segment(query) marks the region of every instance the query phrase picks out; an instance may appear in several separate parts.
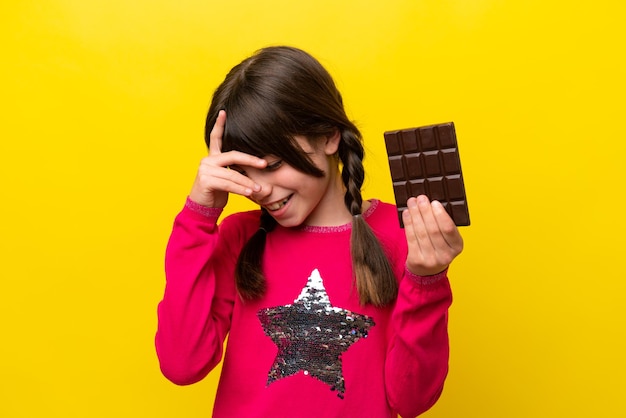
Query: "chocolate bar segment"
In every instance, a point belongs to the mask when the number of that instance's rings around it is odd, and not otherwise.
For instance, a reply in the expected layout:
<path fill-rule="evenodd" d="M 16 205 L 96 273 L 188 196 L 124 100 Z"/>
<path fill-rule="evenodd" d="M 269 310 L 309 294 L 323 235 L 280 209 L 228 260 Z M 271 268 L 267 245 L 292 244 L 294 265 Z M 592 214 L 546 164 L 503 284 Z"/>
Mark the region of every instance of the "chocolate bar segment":
<path fill-rule="evenodd" d="M 408 198 L 424 194 L 432 200 L 440 201 L 452 218 L 457 226 L 470 226 L 469 214 L 459 155 L 455 129 L 453 122 L 420 127 L 385 132 L 384 136 L 400 224 L 403 228 L 402 213 L 406 206 Z"/>

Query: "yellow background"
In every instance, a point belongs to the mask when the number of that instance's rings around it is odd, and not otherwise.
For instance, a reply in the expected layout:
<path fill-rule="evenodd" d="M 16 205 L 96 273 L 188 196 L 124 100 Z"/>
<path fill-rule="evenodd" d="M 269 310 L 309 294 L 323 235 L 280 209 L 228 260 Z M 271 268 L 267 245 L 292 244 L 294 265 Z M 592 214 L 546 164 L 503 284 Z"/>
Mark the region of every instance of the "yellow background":
<path fill-rule="evenodd" d="M 0 417 L 208 417 L 218 374 L 192 387 L 176 387 L 161 377 L 153 347 L 157 305 L 164 286 L 162 256 L 173 218 L 182 206 L 204 151 L 203 119 L 212 93 L 229 68 L 256 49 L 273 43 L 299 46 L 316 55 L 338 80 L 350 115 L 363 130 L 368 151 L 365 196 L 393 199 L 381 132 L 450 120 L 456 123 L 472 222 L 463 232 L 467 248 L 450 270 L 456 298 L 451 313 L 451 370 L 443 396 L 427 417 L 626 417 L 624 225 L 625 203 L 625 9 L 621 1 L 471 0 L 343 1 L 59 0 L 21 0 L 0 5 L 1 60 L 0 173 L 2 200 L 0 211 Z M 229 211 L 248 208 L 246 201 L 235 199 Z"/>

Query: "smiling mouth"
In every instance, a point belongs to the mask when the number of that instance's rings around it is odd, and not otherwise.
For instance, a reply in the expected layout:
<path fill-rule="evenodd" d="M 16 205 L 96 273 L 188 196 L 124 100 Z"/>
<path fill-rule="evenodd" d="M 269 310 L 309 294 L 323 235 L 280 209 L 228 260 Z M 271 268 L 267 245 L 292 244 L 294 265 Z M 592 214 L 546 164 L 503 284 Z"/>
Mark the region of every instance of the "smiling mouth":
<path fill-rule="evenodd" d="M 280 201 L 263 206 L 268 210 L 271 211 L 276 211 L 282 208 L 290 200 L 293 195 L 291 195 L 286 198 Z"/>

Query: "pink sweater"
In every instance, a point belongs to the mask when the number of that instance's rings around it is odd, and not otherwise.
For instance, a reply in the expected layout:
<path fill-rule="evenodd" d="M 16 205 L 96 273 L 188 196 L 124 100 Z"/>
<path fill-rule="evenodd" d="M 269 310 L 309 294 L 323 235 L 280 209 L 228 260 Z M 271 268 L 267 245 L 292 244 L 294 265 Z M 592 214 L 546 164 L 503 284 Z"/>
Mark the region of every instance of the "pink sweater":
<path fill-rule="evenodd" d="M 392 417 L 398 414 L 404 417 L 414 417 L 430 408 L 440 396 L 448 368 L 447 312 L 452 298 L 446 272 L 427 277 L 414 276 L 405 267 L 407 248 L 404 231 L 398 227 L 396 207 L 373 199 L 370 209 L 363 215 L 386 250 L 399 281 L 399 294 L 395 304 L 384 308 L 360 305 L 354 284 L 349 251 L 350 226 L 285 228 L 279 226 L 267 236 L 263 267 L 267 280 L 267 293 L 261 301 L 244 302 L 237 296 L 234 281 L 235 262 L 243 245 L 258 228 L 259 211 L 237 213 L 226 218 L 217 226 L 220 210 L 203 208 L 189 201 L 176 219 L 167 249 L 165 266 L 167 282 L 163 299 L 159 305 L 156 347 L 163 374 L 174 383 L 184 385 L 202 380 L 223 358 L 223 342 L 228 338 L 213 417 Z"/>

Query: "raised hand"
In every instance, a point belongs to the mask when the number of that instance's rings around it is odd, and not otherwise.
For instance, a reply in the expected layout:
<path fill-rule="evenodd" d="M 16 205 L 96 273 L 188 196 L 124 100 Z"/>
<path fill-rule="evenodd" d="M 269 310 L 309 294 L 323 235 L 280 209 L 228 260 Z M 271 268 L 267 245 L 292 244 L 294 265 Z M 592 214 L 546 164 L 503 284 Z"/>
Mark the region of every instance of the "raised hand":
<path fill-rule="evenodd" d="M 412 197 L 407 202 L 408 209 L 403 212 L 403 219 L 408 246 L 407 266 L 410 271 L 418 275 L 425 276 L 439 273 L 447 268 L 452 261 L 463 250 L 463 240 L 456 226 L 440 202 L 436 201 L 430 202 L 427 196 L 421 195 L 416 198 Z"/>
<path fill-rule="evenodd" d="M 249 197 L 252 193 L 260 191 L 261 187 L 249 178 L 235 170 L 228 169 L 231 165 L 255 167 L 261 169 L 267 166 L 267 162 L 263 159 L 237 151 L 221 152 L 222 139 L 226 122 L 226 111 L 220 110 L 216 122 L 210 134 L 210 155 L 201 160 L 195 181 L 189 196 L 191 200 L 201 205 L 209 207 L 222 208 L 227 204 L 229 192 Z"/>

